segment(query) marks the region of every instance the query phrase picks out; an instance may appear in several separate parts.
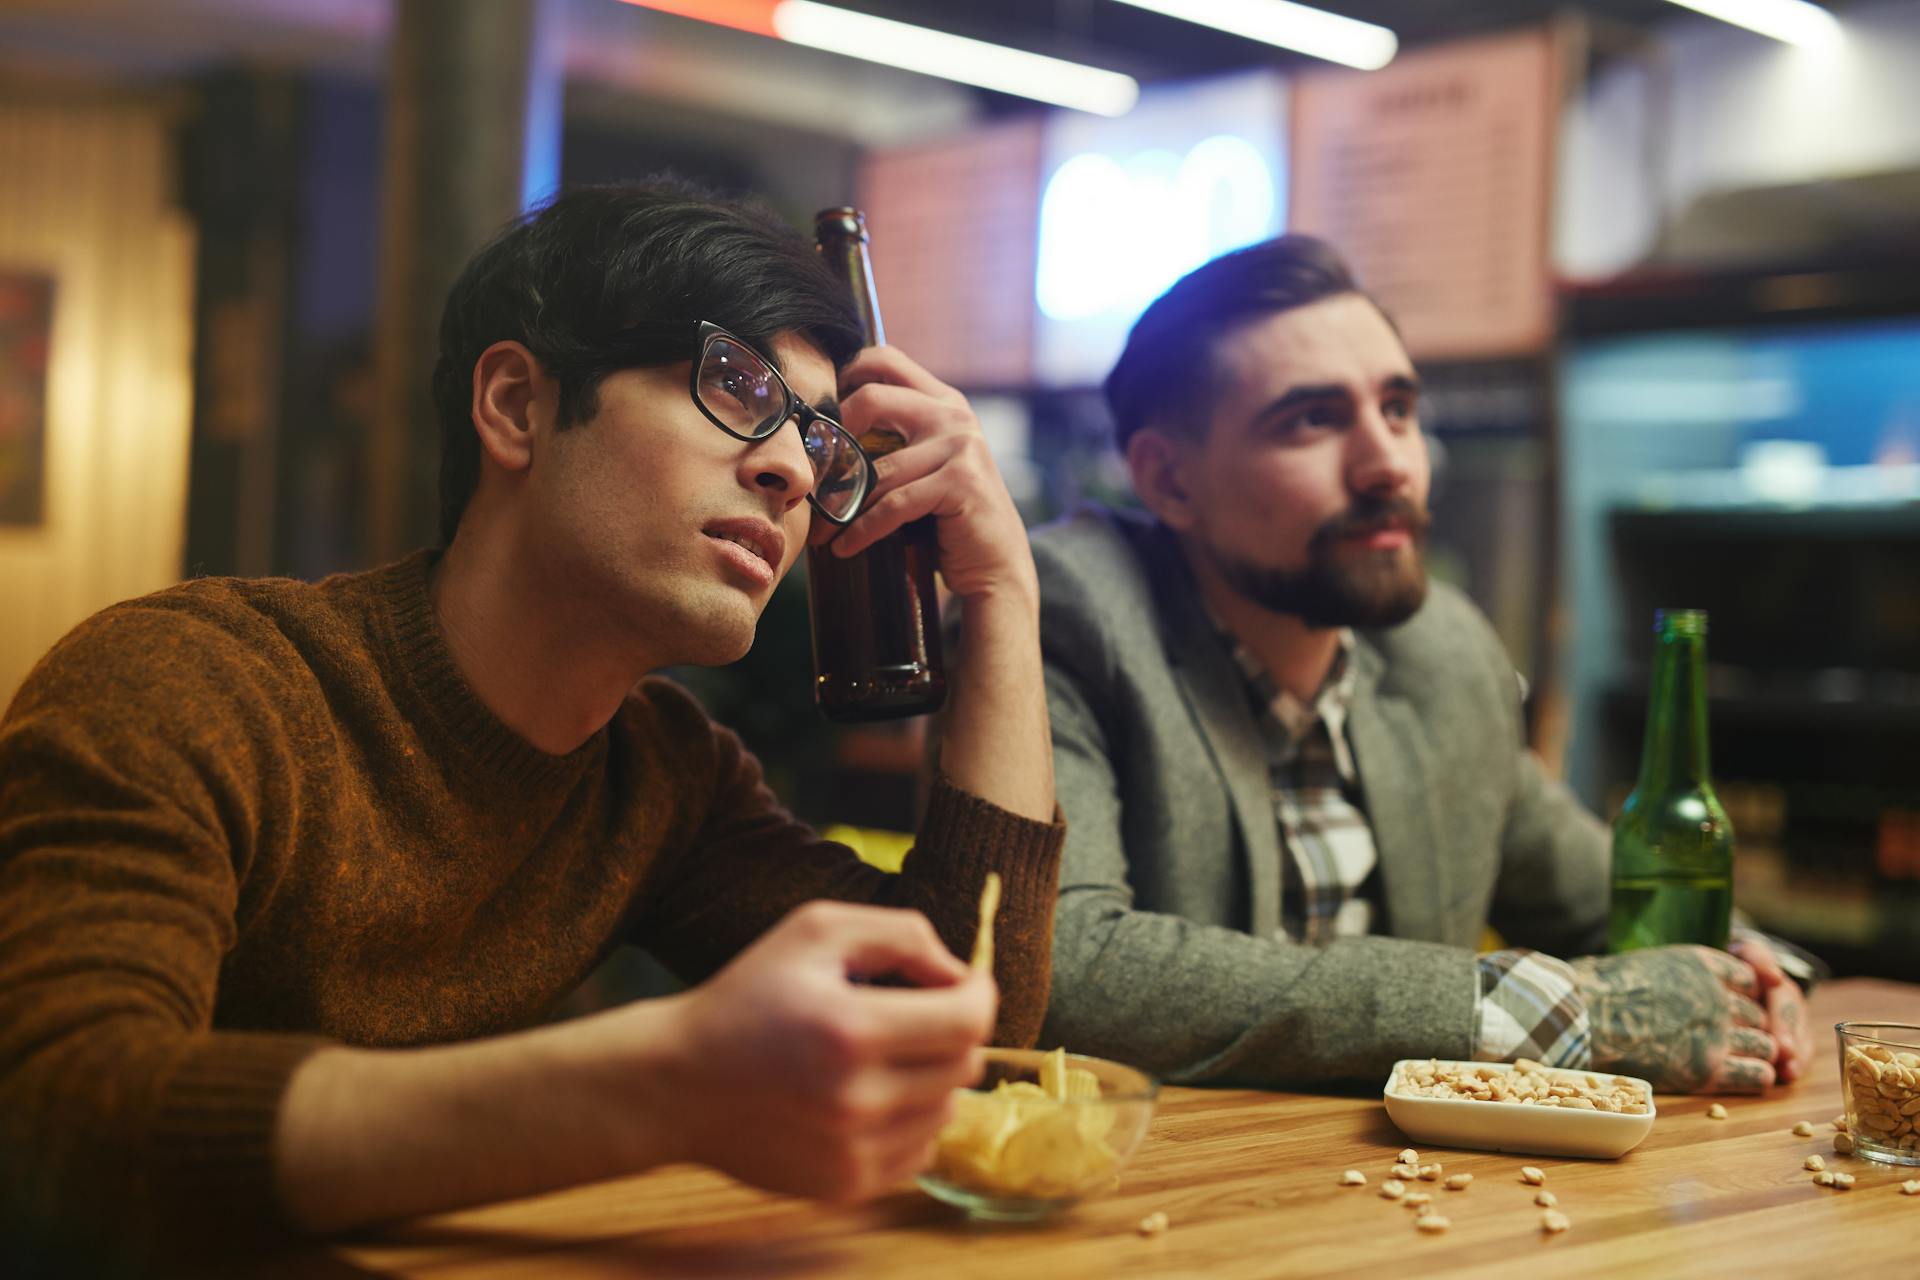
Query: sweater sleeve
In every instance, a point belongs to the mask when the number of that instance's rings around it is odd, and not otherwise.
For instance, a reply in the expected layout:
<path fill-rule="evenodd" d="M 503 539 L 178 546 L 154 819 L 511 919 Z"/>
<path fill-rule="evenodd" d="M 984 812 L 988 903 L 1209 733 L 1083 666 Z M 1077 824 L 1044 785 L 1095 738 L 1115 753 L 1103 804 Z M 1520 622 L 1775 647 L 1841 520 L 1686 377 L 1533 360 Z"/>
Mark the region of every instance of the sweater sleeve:
<path fill-rule="evenodd" d="M 660 738 L 689 746 L 679 759 L 682 776 L 698 780 L 680 799 L 691 811 L 684 837 L 673 843 L 650 882 L 632 937 L 690 982 L 708 977 L 795 907 L 810 899 L 825 898 L 920 910 L 956 955 L 968 954 L 976 931 L 979 898 L 988 870 L 1000 872 L 1004 895 L 995 928 L 995 976 L 1002 994 L 995 1043 L 1029 1045 L 1038 1037 L 1051 978 L 1051 931 L 1064 825 L 1023 818 L 937 778 L 913 848 L 897 876 L 863 864 L 847 846 L 824 840 L 788 813 L 766 786 L 757 762 L 732 733 L 713 724 L 687 695 L 663 681 L 649 681 L 646 688 Z"/>
<path fill-rule="evenodd" d="M 229 633 L 175 608 L 123 605 L 81 625 L 32 672 L 0 725 L 0 1227 L 0 1234 L 28 1252 L 121 1249 L 141 1259 L 226 1246 L 278 1230 L 270 1151 L 278 1104 L 294 1067 L 321 1042 L 303 1037 L 214 1032 L 213 1013 L 221 960 L 233 943 L 263 805 L 275 804 L 271 777 L 283 769 L 285 748 L 274 744 L 263 670 Z"/>

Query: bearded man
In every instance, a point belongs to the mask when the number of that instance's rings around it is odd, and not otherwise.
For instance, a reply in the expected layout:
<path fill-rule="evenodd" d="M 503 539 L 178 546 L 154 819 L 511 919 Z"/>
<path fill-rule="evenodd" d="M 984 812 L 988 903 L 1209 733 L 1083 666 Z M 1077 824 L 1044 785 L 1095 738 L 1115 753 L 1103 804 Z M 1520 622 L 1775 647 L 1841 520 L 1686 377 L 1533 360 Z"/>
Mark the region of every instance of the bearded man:
<path fill-rule="evenodd" d="M 1803 1005 L 1764 941 L 1751 936 L 1727 952 L 1680 946 L 1598 958 L 1609 903 L 1605 828 L 1542 769 L 1524 742 L 1520 682 L 1488 623 L 1459 592 L 1428 581 L 1422 564 L 1430 473 L 1415 370 L 1392 323 L 1324 242 L 1291 235 L 1212 260 L 1177 283 L 1141 316 L 1105 388 L 1142 515 L 1091 508 L 1033 535 L 1059 802 L 1068 821 L 1045 1042 L 1127 1060 L 1176 1082 L 1264 1086 L 1345 1078 L 1382 1079 L 1398 1057 L 1541 1061 L 1642 1074 L 1664 1090 L 1749 1091 L 1795 1075 L 1805 1051 Z M 1510 945 L 1481 955 L 1474 948 L 1490 924 Z"/>

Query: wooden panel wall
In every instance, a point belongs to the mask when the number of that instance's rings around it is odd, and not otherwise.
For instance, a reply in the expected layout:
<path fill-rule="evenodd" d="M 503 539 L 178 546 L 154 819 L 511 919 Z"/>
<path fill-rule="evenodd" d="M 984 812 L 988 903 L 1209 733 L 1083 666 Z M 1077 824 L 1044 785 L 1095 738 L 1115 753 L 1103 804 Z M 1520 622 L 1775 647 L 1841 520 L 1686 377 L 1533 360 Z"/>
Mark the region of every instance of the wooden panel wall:
<path fill-rule="evenodd" d="M 10 699 L 37 658 L 76 622 L 110 602 L 168 585 L 180 577 L 186 497 L 191 391 L 193 238 L 173 204 L 174 151 L 167 105 L 145 99 L 52 97 L 43 100 L 7 95 L 0 105 L 0 268 L 50 274 L 56 281 L 48 384 L 45 510 L 39 528 L 0 527 L 0 704 Z"/>

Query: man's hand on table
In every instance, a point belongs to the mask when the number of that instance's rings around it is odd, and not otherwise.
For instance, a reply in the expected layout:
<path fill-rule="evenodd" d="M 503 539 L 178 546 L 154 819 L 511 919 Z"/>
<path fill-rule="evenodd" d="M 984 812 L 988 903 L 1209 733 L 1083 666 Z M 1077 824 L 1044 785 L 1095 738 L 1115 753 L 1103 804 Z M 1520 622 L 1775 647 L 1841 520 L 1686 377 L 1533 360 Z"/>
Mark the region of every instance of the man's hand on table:
<path fill-rule="evenodd" d="M 819 901 L 797 909 L 708 982 L 676 1000 L 666 1067 L 650 1085 L 646 1100 L 674 1130 L 676 1154 L 767 1189 L 838 1202 L 854 1202 L 891 1190 L 930 1161 L 934 1137 L 950 1116 L 952 1090 L 980 1078 L 980 1051 L 994 1025 L 998 997 L 989 974 L 973 972 L 950 952 L 919 913 Z M 913 988 L 857 986 L 850 977 L 902 975 Z"/>
<path fill-rule="evenodd" d="M 1728 953 L 1701 946 L 1669 946 L 1572 961 L 1578 985 L 1588 1004 L 1594 1068 L 1645 1077 L 1662 1091 L 1756 1093 L 1775 1083 L 1782 1048 L 1770 1030 L 1772 1017 L 1759 1001 L 1767 985 L 1751 963 Z"/>
<path fill-rule="evenodd" d="M 1751 967 L 1759 981 L 1762 1001 L 1769 1015 L 1769 1028 L 1779 1048 L 1775 1064 L 1778 1080 L 1783 1083 L 1797 1079 L 1804 1071 L 1810 1049 L 1805 997 L 1800 987 L 1784 971 L 1764 938 L 1750 933 L 1731 942 L 1728 950 Z"/>

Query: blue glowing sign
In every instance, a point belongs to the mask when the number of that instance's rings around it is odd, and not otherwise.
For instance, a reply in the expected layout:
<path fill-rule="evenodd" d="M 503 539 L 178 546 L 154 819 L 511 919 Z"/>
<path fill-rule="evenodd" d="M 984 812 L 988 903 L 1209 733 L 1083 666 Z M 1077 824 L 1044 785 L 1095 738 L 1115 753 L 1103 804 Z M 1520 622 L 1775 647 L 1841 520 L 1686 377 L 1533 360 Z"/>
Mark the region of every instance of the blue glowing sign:
<path fill-rule="evenodd" d="M 1119 158 L 1109 152 L 1082 152 L 1060 164 L 1047 184 L 1041 203 L 1035 297 L 1043 314 L 1058 322 L 1133 315 L 1183 274 L 1216 255 L 1262 239 L 1274 231 L 1277 182 L 1265 156 L 1253 143 L 1233 134 L 1215 134 L 1181 153 L 1150 149 Z"/>

